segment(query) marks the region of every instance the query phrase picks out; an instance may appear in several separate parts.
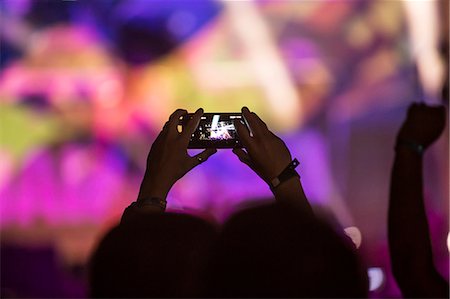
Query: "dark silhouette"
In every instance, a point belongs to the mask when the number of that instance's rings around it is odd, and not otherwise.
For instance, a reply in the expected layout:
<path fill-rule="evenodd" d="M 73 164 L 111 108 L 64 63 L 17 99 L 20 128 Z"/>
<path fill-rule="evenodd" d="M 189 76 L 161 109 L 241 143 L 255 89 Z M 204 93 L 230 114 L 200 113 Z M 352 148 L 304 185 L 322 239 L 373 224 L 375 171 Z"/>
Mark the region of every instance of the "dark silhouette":
<path fill-rule="evenodd" d="M 131 205 L 124 214 L 121 224 L 113 228 L 102 240 L 91 261 L 90 282 L 91 288 L 90 295 L 95 298 L 134 298 L 157 297 L 198 297 L 204 293 L 203 276 L 205 264 L 212 244 L 216 235 L 216 230 L 210 223 L 188 215 L 168 213 L 153 213 L 133 211 L 135 207 Z"/>
<path fill-rule="evenodd" d="M 200 108 L 186 126 L 182 133 L 178 132 L 177 127 L 180 117 L 188 111 L 179 109 L 172 114 L 153 144 L 148 157 L 146 172 L 143 179 L 137 201 L 131 204 L 125 211 L 122 217 L 121 224 L 115 227 L 103 238 L 93 256 L 90 267 L 90 292 L 92 297 L 126 298 L 135 297 L 198 297 L 203 291 L 203 269 L 208 257 L 209 249 L 215 237 L 216 231 L 212 224 L 188 215 L 164 213 L 167 194 L 174 183 L 194 167 L 207 160 L 209 156 L 215 153 L 216 149 L 208 149 L 193 157 L 187 155 L 187 146 L 191 135 L 197 126 L 203 112 Z"/>
<path fill-rule="evenodd" d="M 211 251 L 213 242 L 216 237 L 214 227 L 207 222 L 185 215 L 165 213 L 167 195 L 174 183 L 192 169 L 205 161 L 215 153 L 217 149 L 207 149 L 192 157 L 187 154 L 187 147 L 191 136 L 197 127 L 203 112 L 200 108 L 186 124 L 180 133 L 177 128 L 180 119 L 187 111 L 179 109 L 172 114 L 153 144 L 148 157 L 146 170 L 137 200 L 125 211 L 120 225 L 112 229 L 101 242 L 92 259 L 91 272 L 91 296 L 96 297 L 196 297 L 200 296 L 253 297 L 257 296 L 268 297 L 291 296 L 300 297 L 367 297 L 367 274 L 362 266 L 349 239 L 319 220 L 314 214 L 303 191 L 299 176 L 294 169 L 298 164 L 283 141 L 269 130 L 266 124 L 254 113 L 243 107 L 242 113 L 252 131 L 239 121 L 234 122 L 236 129 L 244 148 L 235 148 L 233 152 L 269 185 L 278 204 L 247 210 L 234 217 L 226 224 L 219 240 Z"/>
<path fill-rule="evenodd" d="M 446 110 L 444 106 L 432 107 L 421 104 L 412 104 L 409 109 L 407 117 L 400 130 L 397 139 L 396 153 L 392 171 L 388 221 L 388 234 L 393 274 L 404 296 L 409 298 L 413 297 L 432 298 L 430 297 L 449 298 L 449 285 L 436 270 L 433 261 L 432 250 L 423 197 L 423 152 L 441 135 L 445 125 L 445 116 Z"/>
<path fill-rule="evenodd" d="M 304 215 L 291 206 L 283 204 L 274 204 L 246 210 L 232 217 L 224 228 L 213 255 L 213 259 L 209 265 L 208 286 L 208 297 L 282 297 L 358 298 L 367 297 L 368 289 L 368 280 L 366 271 L 357 257 L 353 243 L 347 238 L 338 234 L 329 226 L 314 217 Z"/>

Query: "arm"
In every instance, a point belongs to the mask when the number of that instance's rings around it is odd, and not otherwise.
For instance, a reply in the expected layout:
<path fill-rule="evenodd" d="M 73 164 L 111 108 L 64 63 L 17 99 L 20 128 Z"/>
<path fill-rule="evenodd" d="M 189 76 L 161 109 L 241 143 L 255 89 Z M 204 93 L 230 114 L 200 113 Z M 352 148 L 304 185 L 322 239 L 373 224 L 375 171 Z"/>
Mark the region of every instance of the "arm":
<path fill-rule="evenodd" d="M 137 201 L 126 210 L 122 219 L 128 214 L 136 210 L 143 213 L 150 212 L 163 212 L 165 208 L 166 199 L 169 192 L 173 185 L 188 172 L 205 161 L 218 150 L 214 149 L 207 149 L 200 153 L 192 157 L 188 155 L 187 149 L 191 135 L 196 129 L 203 113 L 203 109 L 198 109 L 191 120 L 189 120 L 181 133 L 177 129 L 180 117 L 186 114 L 187 110 L 177 109 L 171 116 L 154 142 L 148 155 L 146 171 L 141 185 Z M 155 200 L 149 201 L 151 199 Z"/>
<path fill-rule="evenodd" d="M 422 145 L 424 150 L 437 139 L 442 132 L 445 122 L 445 111 L 444 107 L 433 108 L 422 105 L 413 104 L 408 112 L 408 116 L 399 133 L 397 141 L 396 153 L 391 176 L 391 182 L 388 221 L 388 232 L 389 244 L 393 273 L 402 292 L 405 297 L 448 297 L 448 284 L 437 272 L 433 263 L 432 250 L 423 197 L 423 175 L 422 171 L 423 161 L 422 153 L 404 142 L 412 142 Z"/>
<path fill-rule="evenodd" d="M 277 177 L 289 164 L 292 160 L 289 150 L 283 141 L 268 129 L 267 125 L 254 113 L 249 111 L 245 106 L 242 111 L 244 117 L 247 121 L 252 131 L 252 137 L 246 127 L 239 121 L 235 122 L 237 132 L 245 149 L 236 148 L 232 151 L 238 156 L 239 160 L 247 165 L 259 175 L 265 182 L 269 184 L 273 178 Z M 273 194 L 278 202 L 283 203 L 290 204 L 300 208 L 306 214 L 312 215 L 312 209 L 304 193 L 299 176 L 295 176 L 283 182 L 278 186 L 272 189 Z"/>

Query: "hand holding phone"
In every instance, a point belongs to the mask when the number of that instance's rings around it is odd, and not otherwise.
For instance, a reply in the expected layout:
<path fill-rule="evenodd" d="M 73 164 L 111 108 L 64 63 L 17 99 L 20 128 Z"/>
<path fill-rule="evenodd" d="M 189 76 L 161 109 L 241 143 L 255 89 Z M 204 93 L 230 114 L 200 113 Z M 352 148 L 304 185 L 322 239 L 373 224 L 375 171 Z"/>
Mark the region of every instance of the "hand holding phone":
<path fill-rule="evenodd" d="M 203 114 L 203 109 L 198 109 L 185 124 L 183 132 L 179 132 L 177 128 L 180 119 L 187 114 L 187 110 L 177 109 L 171 116 L 154 142 L 148 155 L 146 171 L 141 186 L 138 198 L 147 198 L 156 197 L 161 199 L 165 199 L 169 191 L 175 182 L 192 169 L 205 161 L 217 151 L 213 148 L 209 148 L 201 152 L 194 156 L 190 156 L 187 151 L 189 140 L 191 135 L 195 130 Z"/>
<path fill-rule="evenodd" d="M 283 140 L 270 131 L 265 123 L 261 120 L 257 114 L 244 107 L 241 114 L 248 124 L 246 128 L 241 122 L 235 122 L 237 132 L 244 148 L 234 148 L 233 153 L 238 157 L 240 161 L 247 165 L 268 184 L 276 177 L 291 163 L 292 159 L 291 153 Z M 281 185 L 272 191 L 277 201 L 287 203 L 300 209 L 304 215 L 313 215 L 312 209 L 305 195 L 300 181 L 298 177 L 294 176 Z M 250 132 L 247 128 L 248 128 L 252 128 Z"/>
<path fill-rule="evenodd" d="M 252 169 L 265 181 L 268 182 L 280 174 L 292 160 L 290 152 L 285 143 L 280 138 L 270 131 L 265 123 L 259 117 L 256 113 L 250 111 L 245 106 L 242 110 L 242 115 L 248 124 L 247 129 L 241 122 L 236 122 L 236 128 L 244 149 L 236 147 L 233 151 L 243 163 L 247 164 Z M 247 130 L 251 127 L 252 131 Z"/>

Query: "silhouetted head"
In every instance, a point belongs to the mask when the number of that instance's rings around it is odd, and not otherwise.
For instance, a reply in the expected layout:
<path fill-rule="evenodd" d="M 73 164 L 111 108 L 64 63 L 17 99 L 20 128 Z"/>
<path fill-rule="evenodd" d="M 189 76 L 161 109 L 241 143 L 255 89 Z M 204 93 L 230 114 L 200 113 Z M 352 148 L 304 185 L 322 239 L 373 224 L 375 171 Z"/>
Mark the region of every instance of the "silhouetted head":
<path fill-rule="evenodd" d="M 291 208 L 277 204 L 249 209 L 239 213 L 231 218 L 225 225 L 217 244 L 208 271 L 208 295 L 214 297 L 345 297 L 354 298 L 367 297 L 368 289 L 368 282 L 367 273 L 360 262 L 353 245 L 349 239 L 336 233 L 330 226 L 312 217 L 306 217 L 300 212 Z"/>
<path fill-rule="evenodd" d="M 161 214 L 152 214 L 125 222 L 109 231 L 100 243 L 92 258 L 90 268 L 90 289 L 92 297 L 126 298 L 137 297 L 197 297 L 202 292 L 204 267 L 212 243 L 215 239 L 216 233 L 214 226 L 200 219 L 188 215 L 165 213 Z"/>

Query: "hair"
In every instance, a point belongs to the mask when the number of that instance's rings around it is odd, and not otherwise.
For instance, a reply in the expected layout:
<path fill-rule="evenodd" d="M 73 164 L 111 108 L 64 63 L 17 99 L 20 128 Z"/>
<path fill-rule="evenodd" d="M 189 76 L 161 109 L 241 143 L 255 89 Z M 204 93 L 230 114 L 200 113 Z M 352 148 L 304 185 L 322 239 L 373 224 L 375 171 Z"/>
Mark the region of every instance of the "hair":
<path fill-rule="evenodd" d="M 90 296 L 95 297 L 128 297 L 197 297 L 203 292 L 204 270 L 210 248 L 216 236 L 216 231 L 213 225 L 203 220 L 188 215 L 165 213 L 163 214 L 152 214 L 120 224 L 109 231 L 101 241 L 91 260 L 90 267 Z"/>
<path fill-rule="evenodd" d="M 356 253 L 353 245 L 349 239 L 336 233 L 328 224 L 312 217 L 305 217 L 300 211 L 278 204 L 249 209 L 241 212 L 232 217 L 225 225 L 218 241 L 208 269 L 208 286 L 207 295 L 213 297 L 356 297 L 368 297 L 368 281 L 367 274 Z"/>

